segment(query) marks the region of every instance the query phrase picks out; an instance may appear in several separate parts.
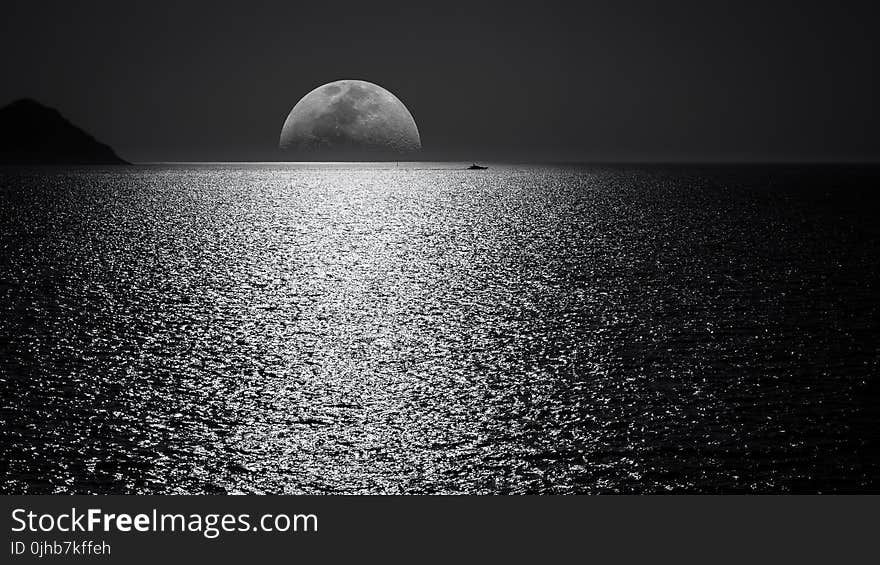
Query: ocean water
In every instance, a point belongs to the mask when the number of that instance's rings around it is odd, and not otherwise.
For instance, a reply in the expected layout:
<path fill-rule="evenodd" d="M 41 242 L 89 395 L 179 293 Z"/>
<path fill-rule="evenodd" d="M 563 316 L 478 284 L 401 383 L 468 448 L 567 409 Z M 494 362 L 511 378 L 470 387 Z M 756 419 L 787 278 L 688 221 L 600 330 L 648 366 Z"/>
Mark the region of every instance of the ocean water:
<path fill-rule="evenodd" d="M 399 165 L 242 165 L 0 170 L 0 491 L 7 493 L 438 493 L 877 492 L 880 488 L 878 445 L 878 185 L 880 169 L 849 167 L 550 167 L 497 165 L 476 173 L 452 164 Z"/>

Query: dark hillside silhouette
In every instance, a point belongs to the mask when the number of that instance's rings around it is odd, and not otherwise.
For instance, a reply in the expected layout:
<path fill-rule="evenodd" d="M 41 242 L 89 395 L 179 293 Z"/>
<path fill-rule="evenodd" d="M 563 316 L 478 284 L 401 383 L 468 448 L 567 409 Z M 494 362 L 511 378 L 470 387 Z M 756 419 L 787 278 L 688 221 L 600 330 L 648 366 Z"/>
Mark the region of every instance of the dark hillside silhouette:
<path fill-rule="evenodd" d="M 67 120 L 56 110 L 29 99 L 23 99 L 14 102 L 0 109 L 0 164 L 128 164 L 107 145 L 99 142 L 90 135 Z"/>

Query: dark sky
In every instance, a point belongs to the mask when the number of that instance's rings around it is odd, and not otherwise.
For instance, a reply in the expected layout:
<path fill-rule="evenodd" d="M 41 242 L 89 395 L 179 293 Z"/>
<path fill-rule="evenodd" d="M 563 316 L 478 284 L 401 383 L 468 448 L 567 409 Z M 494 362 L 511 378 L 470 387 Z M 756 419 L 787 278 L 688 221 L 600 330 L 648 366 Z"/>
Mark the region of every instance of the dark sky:
<path fill-rule="evenodd" d="M 392 91 L 409 107 L 419 127 L 427 157 L 475 160 L 695 161 L 880 160 L 880 116 L 876 110 L 880 61 L 877 9 L 868 2 L 657 2 L 653 1 L 488 3 L 292 1 L 276 2 L 6 2 L 0 22 L 0 104 L 27 96 L 52 106 L 132 161 L 272 160 L 283 120 L 294 104 L 313 87 L 341 78 L 367 79 Z"/>

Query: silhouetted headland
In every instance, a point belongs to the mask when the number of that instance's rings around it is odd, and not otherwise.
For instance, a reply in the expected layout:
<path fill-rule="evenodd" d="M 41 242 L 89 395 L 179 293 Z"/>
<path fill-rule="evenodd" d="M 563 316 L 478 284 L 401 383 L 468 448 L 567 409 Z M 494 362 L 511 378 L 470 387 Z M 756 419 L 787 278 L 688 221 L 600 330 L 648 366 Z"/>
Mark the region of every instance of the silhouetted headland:
<path fill-rule="evenodd" d="M 29 99 L 20 99 L 0 109 L 0 164 L 129 164 L 116 154 L 111 147 L 100 142 L 65 118 L 56 110 Z"/>

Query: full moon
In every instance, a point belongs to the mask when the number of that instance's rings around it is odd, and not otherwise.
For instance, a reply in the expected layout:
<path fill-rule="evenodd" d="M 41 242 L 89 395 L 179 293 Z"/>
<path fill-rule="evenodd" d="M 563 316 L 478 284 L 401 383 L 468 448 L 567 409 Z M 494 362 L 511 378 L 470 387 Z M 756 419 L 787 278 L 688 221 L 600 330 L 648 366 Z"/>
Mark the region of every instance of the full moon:
<path fill-rule="evenodd" d="M 319 87 L 306 94 L 291 110 L 282 128 L 278 147 L 287 155 L 306 158 L 313 157 L 333 160 L 392 159 L 413 154 L 421 150 L 420 136 L 413 116 L 402 102 L 389 91 L 375 84 L 360 80 L 339 80 Z"/>

